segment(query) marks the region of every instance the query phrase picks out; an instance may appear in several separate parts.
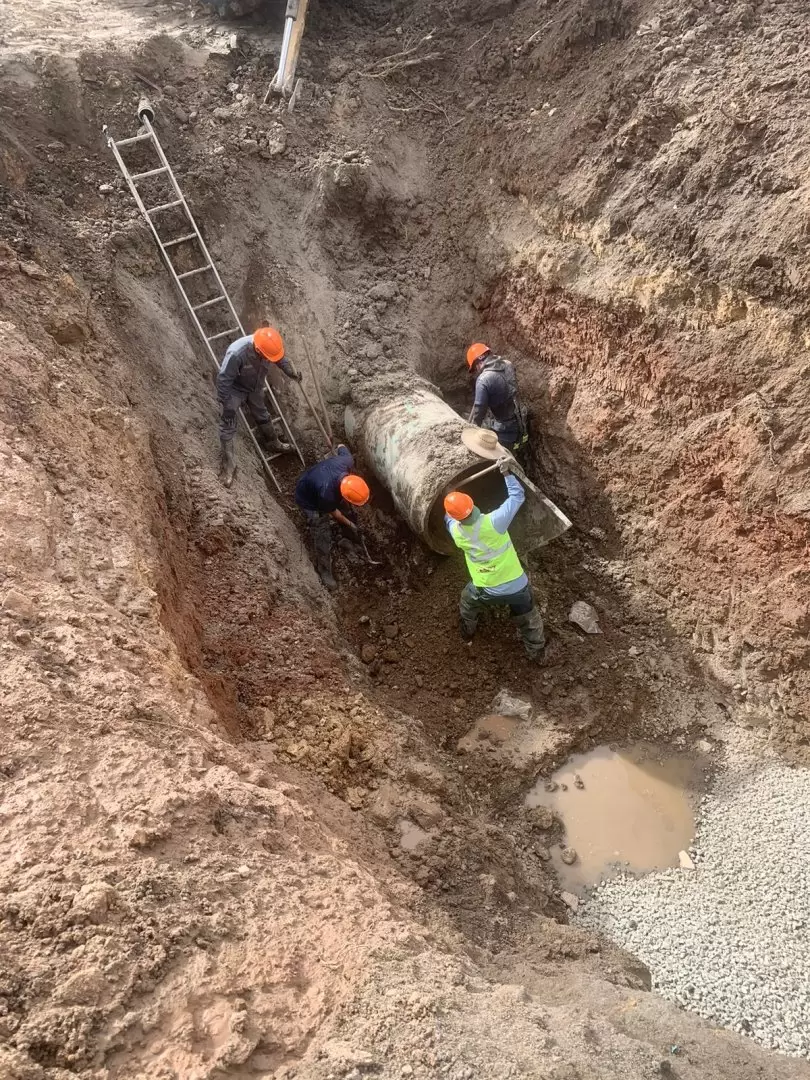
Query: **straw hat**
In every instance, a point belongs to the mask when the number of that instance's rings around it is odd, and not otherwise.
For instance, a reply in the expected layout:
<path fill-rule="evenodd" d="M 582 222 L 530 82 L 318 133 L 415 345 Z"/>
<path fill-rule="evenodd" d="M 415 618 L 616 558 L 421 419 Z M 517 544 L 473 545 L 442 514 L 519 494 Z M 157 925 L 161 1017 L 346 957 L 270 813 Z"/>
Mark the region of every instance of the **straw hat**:
<path fill-rule="evenodd" d="M 511 456 L 510 452 L 498 442 L 497 436 L 493 431 L 470 426 L 464 429 L 461 435 L 461 439 L 465 446 L 479 456 L 483 458 L 495 461 L 504 456 Z"/>

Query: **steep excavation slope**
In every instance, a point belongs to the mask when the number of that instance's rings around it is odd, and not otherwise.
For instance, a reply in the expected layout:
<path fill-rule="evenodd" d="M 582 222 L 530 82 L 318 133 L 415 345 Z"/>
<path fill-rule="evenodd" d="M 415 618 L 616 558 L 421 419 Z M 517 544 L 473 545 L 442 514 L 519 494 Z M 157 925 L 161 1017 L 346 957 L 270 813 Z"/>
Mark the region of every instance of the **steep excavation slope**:
<path fill-rule="evenodd" d="M 568 920 L 547 856 L 560 834 L 523 810 L 524 791 L 575 748 L 641 737 L 689 747 L 708 724 L 740 725 L 800 763 L 806 754 L 807 618 L 806 266 L 806 133 L 798 126 L 798 89 L 808 70 L 800 4 L 567 3 L 323 4 L 311 13 L 298 110 L 262 103 L 279 40 L 275 23 L 235 28 L 157 4 L 57 5 L 10 0 L 0 56 L 0 317 L 3 339 L 0 637 L 3 713 L 0 947 L 0 1076 L 24 1080 L 358 1076 L 591 1078 L 808 1076 L 808 1066 L 711 1027 L 652 994 L 643 966 Z M 160 134 L 247 326 L 270 318 L 282 328 L 293 359 L 312 349 L 337 427 L 349 402 L 366 404 L 421 374 L 461 408 L 470 401 L 461 358 L 468 340 L 488 339 L 515 359 L 536 421 L 532 471 L 577 527 L 530 562 L 553 640 L 545 666 L 529 670 L 499 623 L 467 649 L 456 638 L 455 604 L 463 569 L 419 545 L 379 486 L 367 520 L 380 570 L 339 559 L 335 602 L 320 589 L 291 500 L 295 463 L 281 465 L 285 494 L 275 499 L 243 441 L 236 485 L 226 493 L 216 477 L 216 414 L 210 373 L 100 133 L 132 134 L 143 89 L 154 97 Z M 456 744 L 501 688 L 533 698 L 533 743 L 518 760 Z M 322 445 L 293 388 L 279 387 L 312 461 Z M 604 635 L 584 640 L 565 619 L 578 598 L 597 607 Z"/>

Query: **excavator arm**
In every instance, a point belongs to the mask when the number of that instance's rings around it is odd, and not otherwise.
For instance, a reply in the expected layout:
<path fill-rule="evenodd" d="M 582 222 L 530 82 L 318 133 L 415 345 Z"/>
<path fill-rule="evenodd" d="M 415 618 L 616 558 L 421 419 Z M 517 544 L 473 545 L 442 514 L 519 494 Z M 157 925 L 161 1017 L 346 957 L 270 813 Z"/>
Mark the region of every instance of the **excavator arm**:
<path fill-rule="evenodd" d="M 307 9 L 309 0 L 288 0 L 285 15 L 284 32 L 278 69 L 266 96 L 265 101 L 269 98 L 271 92 L 288 95 L 294 91 L 295 75 L 302 40 L 304 32 Z"/>

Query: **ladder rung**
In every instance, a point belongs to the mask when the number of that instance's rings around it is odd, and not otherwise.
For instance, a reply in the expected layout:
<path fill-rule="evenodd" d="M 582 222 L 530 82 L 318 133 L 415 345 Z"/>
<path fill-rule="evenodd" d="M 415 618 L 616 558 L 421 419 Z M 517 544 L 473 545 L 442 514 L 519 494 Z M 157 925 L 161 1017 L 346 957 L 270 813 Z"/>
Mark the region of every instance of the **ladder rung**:
<path fill-rule="evenodd" d="M 151 133 L 147 133 L 117 141 L 114 145 L 118 148 L 147 140 L 151 140 L 153 137 Z"/>
<path fill-rule="evenodd" d="M 209 343 L 211 342 L 230 335 L 236 333 L 242 333 L 241 327 L 235 327 L 230 329 L 212 336 L 205 338 Z"/>
<path fill-rule="evenodd" d="M 226 295 L 221 295 L 193 307 L 193 311 L 197 311 L 214 305 L 227 300 Z"/>
<path fill-rule="evenodd" d="M 213 265 L 210 263 L 202 267 L 191 270 L 177 275 L 178 281 L 204 272 L 209 270 L 213 270 Z"/>
<path fill-rule="evenodd" d="M 132 175 L 131 178 L 134 182 L 153 176 L 159 175 L 169 171 L 167 167 L 163 166 L 158 168 Z"/>
<path fill-rule="evenodd" d="M 174 246 L 184 242 L 197 239 L 197 233 L 190 233 L 175 239 L 167 241 L 161 241 L 162 246 L 166 248 Z"/>
<path fill-rule="evenodd" d="M 147 209 L 147 214 L 151 214 L 181 205 L 183 204 L 183 199 L 179 199 Z"/>

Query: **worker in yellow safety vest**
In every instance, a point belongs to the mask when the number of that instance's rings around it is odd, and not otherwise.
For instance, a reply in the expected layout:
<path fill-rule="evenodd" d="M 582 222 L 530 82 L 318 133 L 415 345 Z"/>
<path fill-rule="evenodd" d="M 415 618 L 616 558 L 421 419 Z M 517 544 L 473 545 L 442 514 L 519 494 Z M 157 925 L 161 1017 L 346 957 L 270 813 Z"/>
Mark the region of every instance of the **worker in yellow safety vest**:
<path fill-rule="evenodd" d="M 444 499 L 445 523 L 456 546 L 463 551 L 471 580 L 462 591 L 459 604 L 461 637 L 470 642 L 475 634 L 480 613 L 487 606 L 504 605 L 509 606 L 513 622 L 518 630 L 528 657 L 533 660 L 540 656 L 545 646 L 543 620 L 535 604 L 528 579 L 510 538 L 508 528 L 526 497 L 521 483 L 509 473 L 511 458 L 505 455 L 500 464 L 500 471 L 504 476 L 508 493 L 507 499 L 494 511 L 485 515 L 477 508 L 469 494 L 454 490 Z"/>

